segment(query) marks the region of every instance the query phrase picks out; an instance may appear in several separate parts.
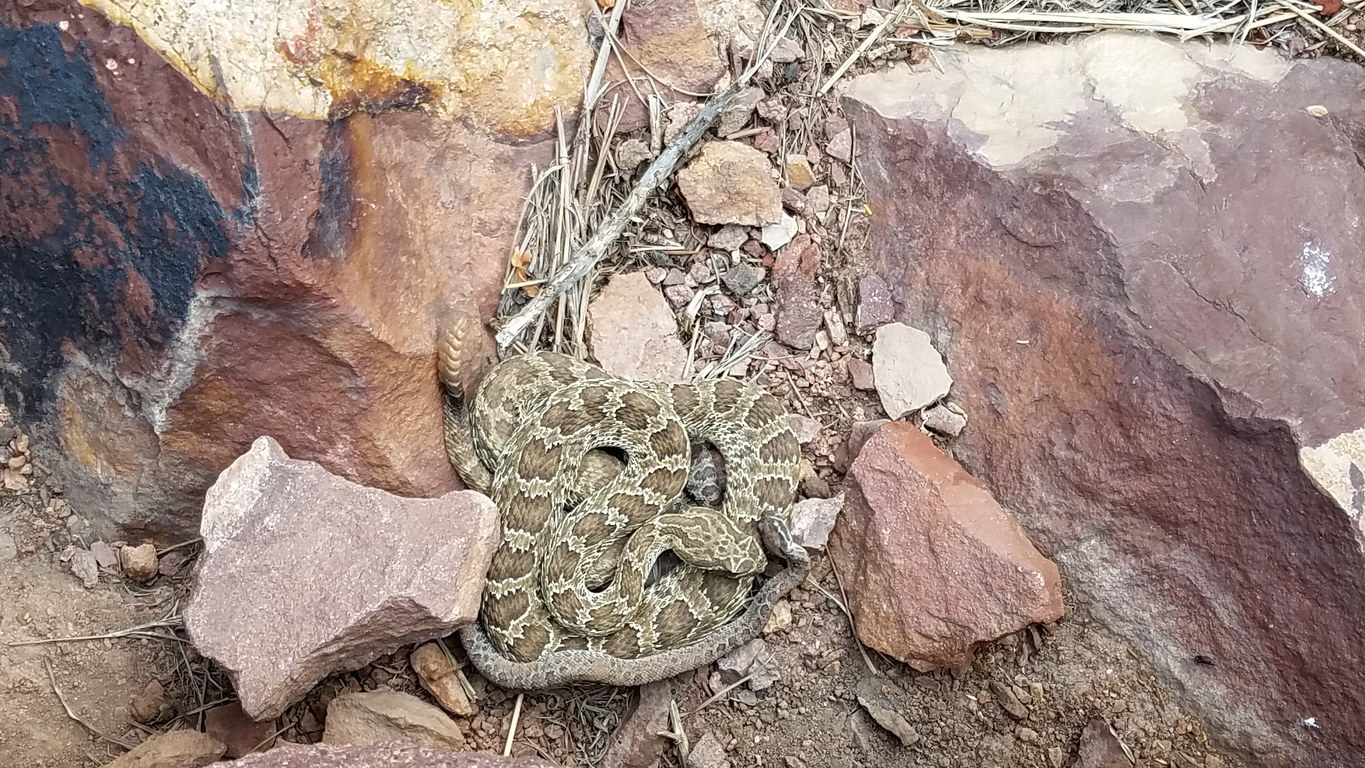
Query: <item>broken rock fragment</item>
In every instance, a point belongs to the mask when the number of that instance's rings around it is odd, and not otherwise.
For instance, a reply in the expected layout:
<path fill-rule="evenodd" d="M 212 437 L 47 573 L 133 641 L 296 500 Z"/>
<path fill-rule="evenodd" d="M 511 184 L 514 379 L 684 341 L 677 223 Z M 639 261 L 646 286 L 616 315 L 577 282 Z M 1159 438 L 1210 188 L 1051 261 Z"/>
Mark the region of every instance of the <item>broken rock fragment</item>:
<path fill-rule="evenodd" d="M 358 668 L 405 645 L 444 636 L 476 617 L 485 573 L 498 540 L 496 509 L 487 496 L 462 490 L 433 499 L 409 499 L 357 485 L 329 473 L 313 462 L 290 459 L 276 441 L 264 436 L 225 470 L 205 496 L 202 527 L 204 550 L 197 572 L 197 583 L 184 616 L 187 630 L 198 651 L 220 663 L 232 679 L 246 714 L 255 720 L 271 720 L 328 674 Z"/>
<path fill-rule="evenodd" d="M 776 336 L 783 344 L 803 350 L 810 349 L 823 321 L 815 277 L 820 265 L 820 247 L 809 235 L 799 234 L 778 254 L 773 269 L 772 280 L 776 296 Z"/>
<path fill-rule="evenodd" d="M 895 420 L 926 407 L 948 394 L 952 381 L 942 357 L 933 346 L 927 333 L 900 323 L 894 323 L 878 328 L 873 345 L 874 382 L 884 409 L 890 419 Z"/>
<path fill-rule="evenodd" d="M 388 690 L 348 693 L 337 697 L 328 705 L 323 742 L 330 744 L 368 745 L 395 741 L 406 742 L 439 749 L 460 750 L 465 748 L 465 738 L 458 725 L 440 709 L 409 694 Z"/>
<path fill-rule="evenodd" d="M 224 744 L 207 734 L 191 730 L 183 729 L 156 734 L 106 765 L 105 768 L 202 768 L 214 763 L 224 755 L 226 748 Z"/>
<path fill-rule="evenodd" d="M 858 635 L 863 642 L 924 672 L 942 666 L 961 668 L 972 660 L 974 647 L 1036 623 L 1052 622 L 1064 615 L 1058 568 L 1034 548 L 1015 519 L 994 500 L 987 488 L 936 447 L 915 425 L 894 421 L 883 426 L 866 441 L 849 471 L 845 504 L 831 536 L 830 551 L 843 575 Z"/>
<path fill-rule="evenodd" d="M 615 275 L 591 302 L 589 308 L 589 340 L 592 352 L 603 369 L 617 375 L 637 380 L 681 381 L 687 362 L 687 350 L 678 338 L 675 315 L 664 296 L 652 285 L 644 271 Z"/>
<path fill-rule="evenodd" d="M 732 141 L 712 141 L 704 144 L 696 157 L 677 173 L 678 186 L 693 216 L 698 222 L 712 224 L 740 224 L 761 227 L 778 222 L 782 217 L 781 192 L 772 175 L 772 166 L 766 154 L 745 144 Z"/>
<path fill-rule="evenodd" d="M 418 647 L 410 654 L 409 661 L 421 684 L 446 711 L 456 716 L 471 717 L 477 712 L 477 706 L 471 700 L 460 679 L 459 669 L 453 664 L 446 651 L 437 643 L 427 643 Z"/>

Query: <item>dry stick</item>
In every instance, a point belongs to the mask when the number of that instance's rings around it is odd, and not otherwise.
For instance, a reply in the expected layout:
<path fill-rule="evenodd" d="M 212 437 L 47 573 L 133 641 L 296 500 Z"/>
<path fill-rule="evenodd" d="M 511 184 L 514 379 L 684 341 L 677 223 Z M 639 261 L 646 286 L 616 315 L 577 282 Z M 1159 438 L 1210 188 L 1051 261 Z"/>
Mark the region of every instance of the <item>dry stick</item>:
<path fill-rule="evenodd" d="M 88 730 L 95 735 L 105 740 L 118 745 L 127 750 L 132 750 L 135 746 L 107 735 L 75 713 L 66 700 L 58 685 L 49 659 L 45 658 L 44 663 L 51 686 L 58 700 L 68 717 Z"/>
<path fill-rule="evenodd" d="M 752 673 L 721 689 L 704 701 L 695 709 L 687 713 L 686 717 L 691 717 L 719 699 L 733 689 L 747 682 L 752 679 L 753 675 Z"/>
<path fill-rule="evenodd" d="M 1279 6 L 1288 10 L 1299 16 L 1305 21 L 1316 27 L 1339 43 L 1365 59 L 1365 51 L 1327 25 L 1290 3 L 1280 3 Z"/>
<path fill-rule="evenodd" d="M 176 617 L 169 619 L 162 619 L 137 626 L 104 634 L 41 639 L 10 642 L 8 646 L 13 647 L 108 639 L 114 639 L 128 637 L 140 637 L 187 643 L 186 639 L 147 631 L 156 628 L 171 628 L 180 624 L 180 619 Z"/>
<path fill-rule="evenodd" d="M 824 96 L 833 86 L 853 65 L 886 31 L 892 24 L 898 22 L 906 10 L 906 3 L 900 3 L 883 20 L 855 49 L 852 53 L 816 91 L 816 96 Z"/>
<path fill-rule="evenodd" d="M 503 751 L 503 756 L 510 756 L 511 749 L 519 721 L 523 702 L 524 693 L 518 693 L 515 701 L 512 719 L 506 739 Z"/>

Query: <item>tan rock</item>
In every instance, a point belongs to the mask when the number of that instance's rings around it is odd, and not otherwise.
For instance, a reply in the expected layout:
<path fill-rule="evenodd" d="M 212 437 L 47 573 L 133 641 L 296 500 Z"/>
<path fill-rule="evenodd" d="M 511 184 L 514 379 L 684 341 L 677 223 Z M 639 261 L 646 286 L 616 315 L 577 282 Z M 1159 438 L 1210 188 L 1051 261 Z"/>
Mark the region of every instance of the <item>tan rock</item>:
<path fill-rule="evenodd" d="M 805 190 L 814 185 L 816 181 L 814 171 L 807 157 L 803 155 L 787 155 L 785 165 L 787 179 L 791 186 L 798 190 Z"/>
<path fill-rule="evenodd" d="M 250 717 L 237 701 L 212 708 L 205 713 L 204 725 L 206 733 L 226 746 L 226 757 L 236 758 L 255 752 L 268 750 L 275 742 L 276 731 L 273 717 L 258 721 Z"/>
<path fill-rule="evenodd" d="M 1055 621 L 1064 614 L 1058 568 L 1034 548 L 1015 519 L 994 500 L 986 487 L 959 466 L 914 425 L 894 421 L 882 427 L 864 445 L 849 471 L 845 504 L 830 540 L 830 551 L 842 574 L 860 640 L 922 671 L 944 666 L 960 668 L 971 662 L 974 647 L 1032 624 Z"/>
<path fill-rule="evenodd" d="M 151 680 L 141 692 L 130 701 L 129 710 L 131 716 L 135 721 L 146 724 L 156 721 L 162 713 L 162 709 L 166 704 L 164 688 L 158 680 Z"/>
<path fill-rule="evenodd" d="M 890 419 L 894 420 L 928 406 L 948 394 L 953 381 L 941 355 L 933 346 L 928 333 L 901 323 L 893 323 L 879 327 L 873 344 L 872 361 L 875 385 L 884 409 Z"/>
<path fill-rule="evenodd" d="M 764 153 L 740 142 L 730 141 L 712 141 L 703 144 L 696 157 L 677 173 L 678 186 L 693 216 L 698 222 L 712 224 L 741 224 L 760 227 L 779 222 L 782 215 L 781 192 L 772 175 L 772 164 Z"/>
<path fill-rule="evenodd" d="M 447 653 L 438 643 L 426 643 L 415 649 L 409 656 L 409 661 L 421 684 L 437 701 L 447 711 L 456 716 L 471 717 L 477 712 L 477 706 L 470 698 L 460 679 L 459 668 L 454 665 Z"/>
<path fill-rule="evenodd" d="M 468 491 L 451 492 L 437 499 L 406 498 L 359 486 L 328 473 L 317 464 L 289 458 L 274 440 L 264 437 L 220 476 L 205 498 L 202 529 L 204 547 L 197 573 L 197 584 L 185 613 L 186 630 L 200 652 L 218 662 L 233 680 L 244 710 L 253 718 L 272 719 L 329 673 L 357 668 L 412 643 L 444 636 L 476 617 L 484 576 L 498 540 L 496 509 L 486 496 Z"/>
<path fill-rule="evenodd" d="M 201 768 L 212 764 L 224 755 L 226 748 L 223 743 L 207 734 L 189 730 L 174 730 L 151 736 L 132 750 L 107 763 L 105 768 Z"/>
<path fill-rule="evenodd" d="M 393 741 L 402 741 L 436 749 L 463 750 L 466 745 L 464 736 L 457 724 L 441 710 L 411 695 L 394 691 L 375 691 L 342 694 L 328 705 L 323 742 L 336 745 L 345 744 L 364 746 Z"/>
<path fill-rule="evenodd" d="M 556 768 L 555 764 L 538 758 L 516 757 L 504 757 L 481 752 L 457 752 L 401 743 L 388 743 L 365 746 L 317 744 L 307 745 L 284 744 L 264 754 L 252 755 L 238 761 L 215 764 L 213 768 Z"/>
<path fill-rule="evenodd" d="M 135 547 L 126 546 L 119 549 L 119 559 L 122 570 L 125 576 L 139 582 L 148 582 L 157 575 L 159 562 L 155 545 L 151 543 L 144 543 Z"/>
<path fill-rule="evenodd" d="M 793 615 L 790 601 L 782 599 L 775 604 L 771 613 L 762 630 L 763 635 L 773 634 L 784 631 L 792 625 Z"/>
<path fill-rule="evenodd" d="M 589 304 L 589 344 L 593 355 L 603 369 L 620 376 L 641 380 L 681 381 L 687 364 L 687 351 L 677 334 L 677 320 L 667 301 L 642 271 L 613 276 Z"/>

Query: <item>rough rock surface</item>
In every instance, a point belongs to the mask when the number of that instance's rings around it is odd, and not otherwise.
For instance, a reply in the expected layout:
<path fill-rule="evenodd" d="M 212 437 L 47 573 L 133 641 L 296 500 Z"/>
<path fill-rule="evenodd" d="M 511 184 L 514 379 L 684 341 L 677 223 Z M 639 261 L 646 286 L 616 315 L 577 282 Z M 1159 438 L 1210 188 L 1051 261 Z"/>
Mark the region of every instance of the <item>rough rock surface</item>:
<path fill-rule="evenodd" d="M 809 235 L 802 234 L 796 236 L 777 256 L 773 269 L 772 280 L 776 296 L 776 337 L 783 343 L 799 349 L 810 349 L 824 319 L 814 278 L 820 266 L 820 246 Z"/>
<path fill-rule="evenodd" d="M 388 743 L 360 747 L 317 744 L 307 746 L 290 744 L 281 745 L 265 753 L 255 754 L 239 760 L 214 763 L 212 768 L 557 768 L 554 763 L 539 758 L 505 757 L 476 752 L 453 752 L 412 745 Z"/>
<path fill-rule="evenodd" d="M 360 667 L 407 644 L 440 637 L 473 620 L 477 613 L 484 575 L 498 541 L 497 516 L 492 502 L 478 493 L 457 490 L 437 499 L 408 499 L 356 485 L 330 474 L 315 463 L 291 459 L 267 436 L 225 471 L 206 496 L 202 531 L 204 550 L 197 572 L 197 583 L 185 613 L 186 630 L 201 653 L 217 661 L 231 676 L 245 712 L 255 720 L 273 719 L 327 674 Z"/>
<path fill-rule="evenodd" d="M 844 494 L 841 493 L 831 498 L 810 498 L 799 501 L 791 508 L 791 534 L 796 542 L 809 549 L 820 551 L 825 549 L 844 502 Z"/>
<path fill-rule="evenodd" d="M 941 354 L 934 347 L 928 334 L 920 330 L 901 323 L 892 323 L 878 328 L 873 345 L 872 362 L 876 390 L 887 416 L 893 420 L 922 409 L 947 395 L 953 382 Z"/>
<path fill-rule="evenodd" d="M 627 378 L 661 381 L 682 381 L 689 354 L 678 336 L 676 316 L 658 289 L 651 284 L 643 271 L 614 275 L 591 302 L 589 308 L 589 344 L 593 355 L 604 370 Z"/>
<path fill-rule="evenodd" d="M 477 705 L 471 700 L 460 679 L 459 670 L 439 643 L 426 643 L 411 651 L 409 662 L 422 686 L 447 712 L 460 717 L 471 717 L 477 713 Z"/>
<path fill-rule="evenodd" d="M 224 756 L 225 745 L 208 734 L 190 730 L 174 730 L 152 736 L 131 750 L 107 764 L 104 768 L 204 768 Z"/>
<path fill-rule="evenodd" d="M 1112 727 L 1102 718 L 1094 718 L 1086 725 L 1081 734 L 1074 763 L 1074 768 L 1130 768 L 1133 764 L 1129 759 Z"/>
<path fill-rule="evenodd" d="M 217 55 L 243 112 L 235 112 L 201 92 L 136 33 L 73 0 L 0 3 L 5 110 L 0 110 L 0 232 L 0 307 L 4 307 L 0 390 L 16 418 L 34 433 L 35 455 L 57 474 L 73 505 L 90 512 L 95 536 L 169 543 L 193 537 L 204 490 L 258 436 L 271 433 L 294 456 L 318 461 L 347 479 L 410 496 L 434 496 L 460 486 L 442 452 L 440 394 L 434 375 L 436 334 L 455 313 L 489 315 L 495 304 L 531 165 L 548 165 L 553 142 L 500 132 L 411 107 L 404 81 L 330 82 L 321 90 L 366 106 L 348 117 L 329 108 L 317 120 L 258 110 L 260 98 L 285 94 L 239 78 L 271 77 L 230 50 Z M 221 14 L 262 14 L 224 38 L 222 16 L 172 31 L 165 41 L 187 53 L 201 83 L 218 82 L 206 53 L 231 40 L 277 58 L 278 29 L 253 38 L 254 25 L 315 5 L 242 2 Z M 500 77 L 443 92 L 473 97 L 488 86 L 505 109 L 546 117 L 544 79 Z M 528 16 L 547 30 L 510 29 L 518 63 L 540 61 L 534 51 L 566 41 L 584 47 L 582 26 Z M 463 36 L 432 22 L 459 11 L 450 3 L 432 3 L 412 32 L 443 35 L 434 53 L 459 51 Z M 579 57 L 555 59 L 566 67 L 569 102 L 578 103 L 582 76 Z M 291 64 L 288 88 L 313 87 L 297 75 L 325 64 L 300 59 Z M 363 24 L 375 8 L 344 2 Z M 284 46 L 297 53 L 290 31 L 303 15 L 284 25 Z M 136 17 L 165 8 L 123 3 Z"/>
<path fill-rule="evenodd" d="M 1113 33 L 1052 45 L 947 54 L 933 67 L 852 78 L 843 103 L 859 137 L 859 167 L 873 211 L 874 270 L 892 286 L 902 321 L 927 330 L 950 360 L 956 398 L 973 416 L 954 450 L 1020 517 L 1103 619 L 1138 643 L 1255 765 L 1365 765 L 1365 694 L 1343 670 L 1365 669 L 1365 568 L 1358 513 L 1351 513 L 1350 465 L 1364 466 L 1365 391 L 1365 259 L 1356 222 L 1365 219 L 1365 112 L 1360 65 L 1327 59 L 1287 62 L 1271 51 Z M 1317 716 L 1317 729 L 1294 725 Z"/>
<path fill-rule="evenodd" d="M 1064 615 L 1058 568 L 1034 548 L 1015 519 L 997 504 L 986 487 L 935 446 L 915 425 L 892 421 L 870 436 L 849 470 L 846 501 L 830 539 L 830 551 L 842 574 L 858 635 L 864 643 L 924 671 L 943 666 L 962 668 L 972 660 L 974 647 L 1033 624 L 1055 621 Z"/>
<path fill-rule="evenodd" d="M 782 214 L 781 193 L 772 175 L 772 165 L 766 154 L 743 143 L 732 141 L 711 141 L 703 144 L 696 157 L 677 173 L 678 186 L 695 220 L 700 223 L 715 224 L 741 224 L 761 227 L 780 221 Z"/>
<path fill-rule="evenodd" d="M 275 742 L 276 731 L 273 717 L 256 720 L 249 717 L 238 702 L 231 702 L 210 709 L 204 713 L 204 728 L 208 735 L 226 746 L 225 756 L 229 758 L 237 758 L 256 751 L 263 751 L 270 748 Z"/>
<path fill-rule="evenodd" d="M 393 691 L 367 691 L 342 694 L 328 704 L 323 742 L 329 744 L 369 745 L 393 741 L 402 741 L 438 749 L 463 750 L 466 745 L 464 736 L 458 725 L 442 710 L 409 694 Z"/>
<path fill-rule="evenodd" d="M 647 684 L 638 688 L 637 702 L 632 712 L 613 733 L 611 743 L 602 759 L 601 768 L 649 768 L 657 764 L 668 742 L 661 734 L 669 731 L 670 706 L 673 701 L 672 683 L 666 680 Z"/>

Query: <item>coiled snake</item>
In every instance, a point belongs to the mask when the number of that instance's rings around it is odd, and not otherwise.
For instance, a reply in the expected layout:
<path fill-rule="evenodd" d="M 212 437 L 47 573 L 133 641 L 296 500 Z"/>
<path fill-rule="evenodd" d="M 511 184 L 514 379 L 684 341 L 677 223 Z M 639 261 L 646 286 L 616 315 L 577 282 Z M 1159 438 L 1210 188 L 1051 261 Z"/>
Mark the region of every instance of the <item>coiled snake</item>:
<path fill-rule="evenodd" d="M 533 690 L 574 682 L 636 685 L 663 679 L 709 663 L 758 635 L 777 601 L 803 580 L 811 561 L 789 533 L 787 518 L 797 482 L 799 448 L 781 404 L 757 384 L 728 380 L 673 384 L 625 380 L 564 354 L 521 354 L 497 364 L 472 386 L 479 373 L 467 325 L 458 321 L 438 344 L 440 377 L 445 390 L 445 443 L 448 456 L 467 486 L 491 495 L 502 516 L 503 537 L 488 574 L 479 621 L 462 628 L 460 637 L 473 664 L 491 681 L 506 688 Z M 693 441 L 713 444 L 725 461 L 727 480 L 721 509 L 681 505 Z M 788 562 L 753 594 L 753 585 L 768 563 L 764 546 Z M 668 550 L 682 563 L 650 583 L 651 567 Z"/>

